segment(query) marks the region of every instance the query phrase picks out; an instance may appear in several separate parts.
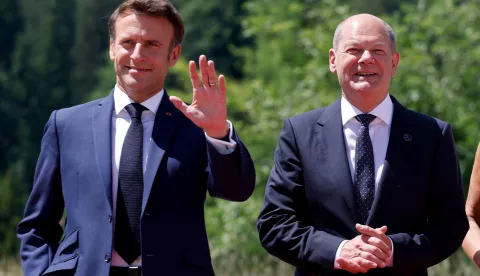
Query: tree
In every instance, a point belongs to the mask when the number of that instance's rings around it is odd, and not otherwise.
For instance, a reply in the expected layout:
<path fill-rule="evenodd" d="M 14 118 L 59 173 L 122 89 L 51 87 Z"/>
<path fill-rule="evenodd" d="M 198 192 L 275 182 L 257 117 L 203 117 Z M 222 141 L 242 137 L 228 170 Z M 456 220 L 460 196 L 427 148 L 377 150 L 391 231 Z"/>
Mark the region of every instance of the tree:
<path fill-rule="evenodd" d="M 171 1 L 175 4 L 183 18 L 185 26 L 185 37 L 182 46 L 182 56 L 189 60 L 193 60 L 198 61 L 199 54 L 206 54 L 207 58 L 214 60 L 218 71 L 228 75 L 234 78 L 238 78 L 242 77 L 243 59 L 236 53 L 239 47 L 251 45 L 251 41 L 243 36 L 242 32 L 241 21 L 245 14 L 243 7 L 245 0 L 209 1 L 180 0 Z"/>

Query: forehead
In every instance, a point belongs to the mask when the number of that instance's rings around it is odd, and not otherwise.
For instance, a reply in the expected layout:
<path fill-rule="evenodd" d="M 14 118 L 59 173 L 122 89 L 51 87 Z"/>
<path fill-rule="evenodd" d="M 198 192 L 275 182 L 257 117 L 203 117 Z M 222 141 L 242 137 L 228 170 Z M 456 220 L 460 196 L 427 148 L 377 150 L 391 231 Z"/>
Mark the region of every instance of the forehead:
<path fill-rule="evenodd" d="M 361 44 L 384 45 L 389 45 L 390 41 L 389 37 L 386 31 L 385 25 L 381 21 L 377 20 L 353 20 L 345 23 L 342 32 L 340 43 L 345 45 L 352 44 Z"/>
<path fill-rule="evenodd" d="M 156 17 L 145 15 L 137 14 L 133 12 L 126 12 L 118 17 L 115 23 L 115 33 L 116 37 L 144 36 L 146 37 L 153 38 L 160 41 L 164 40 L 168 41 L 173 38 L 173 27 L 166 17 Z"/>

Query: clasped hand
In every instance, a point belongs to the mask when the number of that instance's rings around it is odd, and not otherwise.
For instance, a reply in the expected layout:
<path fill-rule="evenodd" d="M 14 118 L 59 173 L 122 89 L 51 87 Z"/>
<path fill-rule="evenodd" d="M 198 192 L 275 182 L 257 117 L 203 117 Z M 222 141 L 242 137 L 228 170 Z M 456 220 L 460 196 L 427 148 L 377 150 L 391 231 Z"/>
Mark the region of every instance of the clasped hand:
<path fill-rule="evenodd" d="M 227 116 L 226 101 L 226 84 L 224 76 L 220 75 L 217 80 L 214 63 L 212 60 L 207 61 L 206 55 L 199 56 L 199 65 L 202 78 L 200 79 L 198 75 L 196 65 L 194 61 L 189 61 L 189 70 L 193 91 L 193 99 L 190 105 L 185 104 L 181 99 L 175 96 L 171 96 L 170 99 L 175 106 L 179 110 L 196 125 L 204 130 L 210 137 L 219 138 L 226 136 L 229 130 L 229 125 L 226 120 Z"/>
<path fill-rule="evenodd" d="M 346 242 L 341 250 L 340 255 L 336 260 L 341 269 L 354 273 L 365 273 L 369 270 L 377 267 L 384 268 L 387 264 L 387 262 L 393 254 L 391 241 L 385 234 L 387 230 L 386 225 L 379 228 L 373 228 L 369 226 L 358 224 L 356 224 L 356 229 L 361 233 L 353 239 Z"/>

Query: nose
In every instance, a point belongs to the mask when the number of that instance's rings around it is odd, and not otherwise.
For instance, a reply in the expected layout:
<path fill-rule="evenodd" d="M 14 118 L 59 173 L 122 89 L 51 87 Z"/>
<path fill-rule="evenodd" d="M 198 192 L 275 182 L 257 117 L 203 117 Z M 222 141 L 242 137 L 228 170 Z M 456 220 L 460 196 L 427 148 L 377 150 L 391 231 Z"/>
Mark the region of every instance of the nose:
<path fill-rule="evenodd" d="M 367 50 L 365 50 L 362 54 L 359 60 L 359 63 L 371 64 L 375 63 L 375 60 L 371 52 Z"/>
<path fill-rule="evenodd" d="M 134 48 L 131 54 L 131 59 L 136 60 L 142 60 L 144 58 L 143 53 L 143 47 L 141 43 L 137 43 Z"/>

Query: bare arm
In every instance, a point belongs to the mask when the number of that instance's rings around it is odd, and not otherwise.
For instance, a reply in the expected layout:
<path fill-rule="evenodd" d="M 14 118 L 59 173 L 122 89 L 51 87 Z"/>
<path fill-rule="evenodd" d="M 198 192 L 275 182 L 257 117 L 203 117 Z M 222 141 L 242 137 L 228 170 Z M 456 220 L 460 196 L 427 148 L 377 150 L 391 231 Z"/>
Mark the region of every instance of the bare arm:
<path fill-rule="evenodd" d="M 469 222 L 470 228 L 463 242 L 463 248 L 469 258 L 473 260 L 476 265 L 480 268 L 480 229 L 479 225 L 480 221 L 480 143 L 477 149 L 474 163 L 471 176 L 469 189 L 468 196 L 466 203 L 466 212 Z"/>

